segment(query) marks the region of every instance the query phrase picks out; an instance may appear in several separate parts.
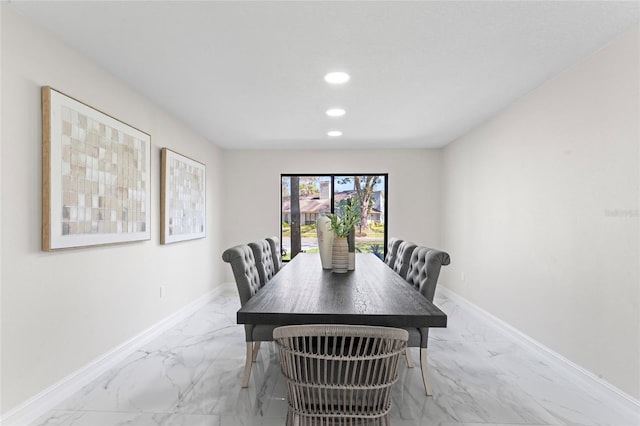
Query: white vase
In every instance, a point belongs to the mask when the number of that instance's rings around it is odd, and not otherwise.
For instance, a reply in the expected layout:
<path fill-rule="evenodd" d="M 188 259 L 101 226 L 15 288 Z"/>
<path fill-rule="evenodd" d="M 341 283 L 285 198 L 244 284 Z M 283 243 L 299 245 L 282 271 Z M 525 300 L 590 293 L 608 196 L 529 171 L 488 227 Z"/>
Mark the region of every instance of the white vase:
<path fill-rule="evenodd" d="M 334 273 L 344 273 L 348 272 L 349 261 L 348 244 L 346 237 L 334 237 L 333 241 L 332 256 L 332 269 Z"/>
<path fill-rule="evenodd" d="M 331 223 L 329 218 L 323 215 L 318 218 L 316 222 L 317 228 L 317 237 L 320 256 L 323 269 L 332 269 L 332 248 L 334 235 L 331 229 Z"/>

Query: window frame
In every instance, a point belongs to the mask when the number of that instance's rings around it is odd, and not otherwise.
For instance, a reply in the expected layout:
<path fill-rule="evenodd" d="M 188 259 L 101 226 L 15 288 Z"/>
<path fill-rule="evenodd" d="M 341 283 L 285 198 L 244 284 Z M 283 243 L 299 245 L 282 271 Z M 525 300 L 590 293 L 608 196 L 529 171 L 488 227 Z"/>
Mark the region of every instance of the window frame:
<path fill-rule="evenodd" d="M 282 183 L 284 178 L 299 177 L 299 178 L 308 177 L 316 177 L 321 178 L 326 177 L 330 178 L 330 188 L 331 186 L 330 203 L 331 213 L 334 213 L 335 205 L 335 181 L 336 177 L 375 176 L 384 177 L 384 216 L 385 220 L 384 223 L 383 248 L 382 246 L 383 260 L 386 256 L 386 252 L 388 240 L 388 183 L 389 173 L 321 173 L 317 174 L 309 173 L 280 173 L 280 215 L 279 236 L 282 245 L 283 237 L 283 231 L 282 224 L 284 220 L 283 203 L 284 200 L 282 188 Z M 282 259 L 285 263 L 290 261 Z"/>

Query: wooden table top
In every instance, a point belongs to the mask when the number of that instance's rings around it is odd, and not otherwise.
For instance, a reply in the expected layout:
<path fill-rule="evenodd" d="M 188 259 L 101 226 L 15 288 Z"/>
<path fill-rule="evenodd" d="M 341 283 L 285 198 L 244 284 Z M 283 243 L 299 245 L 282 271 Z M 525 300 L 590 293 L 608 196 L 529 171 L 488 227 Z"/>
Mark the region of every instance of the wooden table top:
<path fill-rule="evenodd" d="M 425 298 L 394 271 L 372 253 L 356 254 L 356 269 L 343 274 L 334 273 L 330 270 L 323 270 L 319 255 L 300 253 L 274 276 L 266 285 L 237 312 L 237 323 L 242 324 L 267 324 L 282 325 L 305 324 L 347 324 L 401 327 L 446 327 L 447 315 Z"/>

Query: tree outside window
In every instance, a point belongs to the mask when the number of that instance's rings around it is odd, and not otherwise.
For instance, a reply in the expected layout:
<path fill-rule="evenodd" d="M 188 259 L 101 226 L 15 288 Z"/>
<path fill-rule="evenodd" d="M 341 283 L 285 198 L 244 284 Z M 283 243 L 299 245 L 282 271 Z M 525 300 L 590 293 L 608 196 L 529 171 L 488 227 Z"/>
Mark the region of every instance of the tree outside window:
<path fill-rule="evenodd" d="M 283 252 L 283 260 L 289 260 L 300 252 L 318 252 L 316 228 L 316 220 L 321 216 L 328 213 L 336 213 L 340 215 L 346 203 L 356 203 L 360 212 L 360 220 L 356 230 L 356 252 L 371 252 L 384 259 L 387 237 L 386 226 L 387 206 L 386 199 L 388 174 L 377 174 L 375 175 L 281 175 L 281 237 Z"/>

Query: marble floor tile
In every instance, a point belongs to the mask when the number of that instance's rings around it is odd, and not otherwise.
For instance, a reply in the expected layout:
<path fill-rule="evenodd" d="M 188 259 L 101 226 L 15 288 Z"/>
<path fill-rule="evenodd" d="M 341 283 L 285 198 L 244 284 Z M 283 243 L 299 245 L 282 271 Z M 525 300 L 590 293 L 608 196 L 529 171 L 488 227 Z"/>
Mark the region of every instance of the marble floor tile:
<path fill-rule="evenodd" d="M 245 354 L 244 329 L 234 322 L 239 300 L 234 284 L 225 284 L 220 295 L 158 338 L 142 347 L 125 360 L 32 424 L 39 426 L 169 425 L 174 426 L 268 426 L 283 425 L 287 410 L 286 385 L 280 372 L 276 350 L 271 343 L 263 344 L 253 368 L 249 388 L 240 388 Z M 435 302 L 448 316 L 448 328 L 430 331 L 429 361 L 434 397 L 425 397 L 419 365 L 419 349 L 411 348 L 415 367 L 410 369 L 403 361 L 399 380 L 393 389 L 392 421 L 395 426 L 553 426 L 557 425 L 612 426 L 640 426 L 640 409 L 622 402 L 607 389 L 595 385 L 547 354 L 493 325 L 489 319 L 438 293 Z"/>
<path fill-rule="evenodd" d="M 98 426 L 102 425 L 125 426 L 133 425 L 140 426 L 220 426 L 228 424 L 241 424 L 239 423 L 233 423 L 235 419 L 218 415 L 201 415 L 166 413 L 134 413 L 112 412 L 68 412 L 60 411 L 50 418 L 43 424 L 49 426 Z"/>

